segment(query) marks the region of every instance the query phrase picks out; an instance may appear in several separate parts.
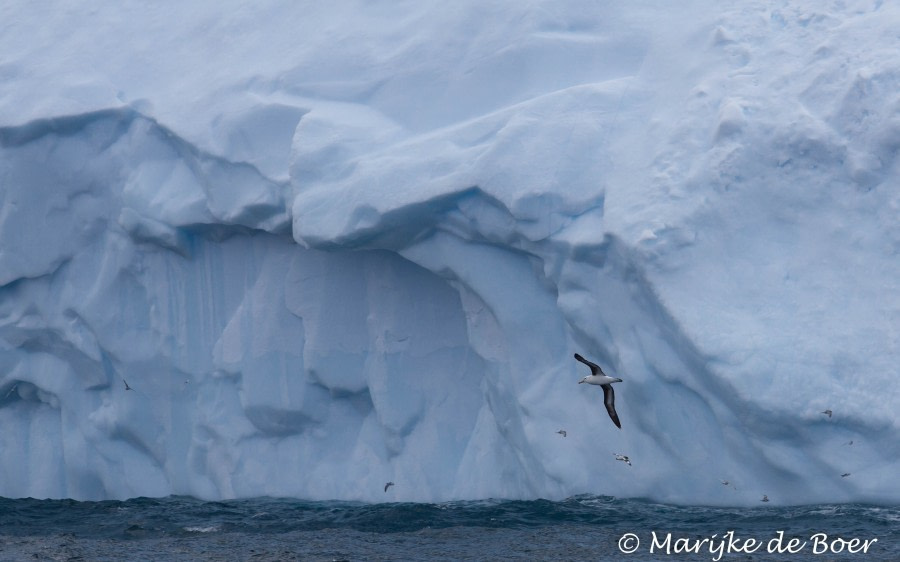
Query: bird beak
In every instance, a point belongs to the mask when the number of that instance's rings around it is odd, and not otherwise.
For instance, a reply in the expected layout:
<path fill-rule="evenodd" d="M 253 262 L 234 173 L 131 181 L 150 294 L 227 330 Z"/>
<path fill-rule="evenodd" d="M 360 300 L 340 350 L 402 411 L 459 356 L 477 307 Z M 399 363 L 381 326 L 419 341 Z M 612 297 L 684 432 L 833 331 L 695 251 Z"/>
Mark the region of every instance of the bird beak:
<path fill-rule="evenodd" d="M 582 380 L 580 380 L 578 384 L 580 384 L 584 382 L 583 378 Z"/>

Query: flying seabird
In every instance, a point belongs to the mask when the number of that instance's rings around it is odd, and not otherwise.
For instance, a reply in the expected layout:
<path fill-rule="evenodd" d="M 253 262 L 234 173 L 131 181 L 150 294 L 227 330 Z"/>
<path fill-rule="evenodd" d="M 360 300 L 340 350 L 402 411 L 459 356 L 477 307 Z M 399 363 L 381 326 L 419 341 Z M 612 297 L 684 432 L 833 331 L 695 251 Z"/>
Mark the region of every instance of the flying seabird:
<path fill-rule="evenodd" d="M 386 493 L 390 487 L 394 485 L 394 483 L 392 482 L 387 482 L 384 487 L 384 492 Z"/>
<path fill-rule="evenodd" d="M 767 495 L 763 495 L 763 498 L 760 500 L 763 502 L 769 502 L 769 499 Z"/>
<path fill-rule="evenodd" d="M 564 437 L 568 436 L 566 431 L 561 429 L 562 430 L 560 430 L 556 432 Z"/>
<path fill-rule="evenodd" d="M 729 485 L 729 481 L 727 480 L 721 480 L 721 482 L 724 486 L 728 486 Z"/>
<path fill-rule="evenodd" d="M 9 397 L 17 388 L 17 384 L 14 384 L 10 390 L 7 393 L 4 398 L 5 399 Z"/>
<path fill-rule="evenodd" d="M 590 367 L 592 374 L 585 377 L 578 383 L 586 383 L 594 385 L 600 385 L 604 393 L 604 404 L 609 415 L 615 425 L 619 428 L 622 428 L 616 412 L 614 402 L 615 398 L 612 383 L 618 382 L 622 382 L 622 379 L 607 376 L 598 365 L 587 360 L 576 353 L 574 356 L 576 360 L 585 364 Z"/>
<path fill-rule="evenodd" d="M 845 445 L 852 446 L 853 442 L 853 440 L 851 440 Z"/>
<path fill-rule="evenodd" d="M 844 473 L 840 476 L 843 478 L 847 477 L 851 475 L 851 473 Z"/>
<path fill-rule="evenodd" d="M 130 387 L 125 379 L 124 378 L 122 379 L 125 386 L 125 389 L 126 391 L 133 390 L 132 387 Z"/>
<path fill-rule="evenodd" d="M 830 419 L 832 416 L 832 410 L 828 409 L 827 409 L 820 413 L 827 415 Z"/>
<path fill-rule="evenodd" d="M 616 460 L 624 462 L 630 466 L 632 466 L 632 465 L 628 456 L 616 453 L 615 454 Z"/>

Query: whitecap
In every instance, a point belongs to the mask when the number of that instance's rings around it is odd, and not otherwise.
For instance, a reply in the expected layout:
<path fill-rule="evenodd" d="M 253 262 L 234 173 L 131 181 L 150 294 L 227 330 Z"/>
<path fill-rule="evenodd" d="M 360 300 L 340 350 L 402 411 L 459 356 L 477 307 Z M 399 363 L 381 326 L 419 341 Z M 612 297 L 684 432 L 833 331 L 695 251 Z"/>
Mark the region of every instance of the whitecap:
<path fill-rule="evenodd" d="M 210 526 L 206 527 L 194 526 L 189 527 L 185 527 L 182 529 L 188 532 L 206 533 L 215 532 L 221 529 L 219 526 Z"/>

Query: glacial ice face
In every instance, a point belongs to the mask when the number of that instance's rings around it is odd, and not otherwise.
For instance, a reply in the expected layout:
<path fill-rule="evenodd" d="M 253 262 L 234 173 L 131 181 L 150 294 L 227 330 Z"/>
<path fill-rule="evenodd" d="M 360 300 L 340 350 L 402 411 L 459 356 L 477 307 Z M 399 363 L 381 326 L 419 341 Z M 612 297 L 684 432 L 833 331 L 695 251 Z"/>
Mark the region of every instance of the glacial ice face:
<path fill-rule="evenodd" d="M 0 42 L 8 58 L 0 72 L 0 273 L 0 495 L 92 499 L 185 494 L 218 499 L 262 495 L 375 501 L 606 494 L 691 503 L 755 503 L 764 492 L 775 502 L 900 501 L 896 477 L 900 296 L 897 86 L 897 8 L 864 2 L 774 8 L 695 2 L 676 15 L 653 3 L 608 7 L 540 2 L 531 7 L 422 3 L 411 6 L 304 7 L 271 2 L 253 11 L 193 4 L 172 15 L 110 3 L 84 32 L 72 29 L 72 14 L 15 6 Z M 571 357 L 580 351 L 625 381 L 615 386 L 622 431 L 608 421 L 599 390 L 575 383 L 587 371 Z M 60 37 L 55 46 L 31 38 L 36 30 Z M 633 467 L 615 461 L 613 453 L 629 454 Z"/>

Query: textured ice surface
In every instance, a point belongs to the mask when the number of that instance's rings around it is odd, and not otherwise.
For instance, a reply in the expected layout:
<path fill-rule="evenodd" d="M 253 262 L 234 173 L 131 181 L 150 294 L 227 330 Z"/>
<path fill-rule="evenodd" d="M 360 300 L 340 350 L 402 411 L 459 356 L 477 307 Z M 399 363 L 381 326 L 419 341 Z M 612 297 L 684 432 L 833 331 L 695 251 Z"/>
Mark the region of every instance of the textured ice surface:
<path fill-rule="evenodd" d="M 379 501 L 499 497 L 558 498 L 584 492 L 692 503 L 751 503 L 766 493 L 774 502 L 899 501 L 900 424 L 900 70 L 897 7 L 872 1 L 770 5 L 713 2 L 612 4 L 540 2 L 333 4 L 204 2 L 162 7 L 101 3 L 94 7 L 7 5 L 0 29 L 0 495 L 91 499 L 178 494 L 223 498 L 265 495 Z M 600 389 L 575 384 L 587 371 L 571 357 L 580 352 L 625 381 L 616 385 L 620 431 L 607 418 Z M 634 466 L 615 461 L 614 453 L 628 454 Z"/>

